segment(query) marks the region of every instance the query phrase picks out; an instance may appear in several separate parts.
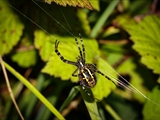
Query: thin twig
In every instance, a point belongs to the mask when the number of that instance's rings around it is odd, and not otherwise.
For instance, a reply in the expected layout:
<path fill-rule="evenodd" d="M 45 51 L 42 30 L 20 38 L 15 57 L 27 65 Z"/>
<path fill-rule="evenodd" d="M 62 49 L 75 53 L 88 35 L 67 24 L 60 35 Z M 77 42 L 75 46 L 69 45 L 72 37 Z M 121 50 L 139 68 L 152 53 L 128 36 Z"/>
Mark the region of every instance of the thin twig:
<path fill-rule="evenodd" d="M 22 120 L 24 120 L 23 115 L 22 115 L 18 106 L 16 102 L 11 88 L 8 77 L 6 70 L 3 63 L 2 57 L 0 55 L 0 61 L 3 73 L 4 73 L 4 75 L 6 82 L 9 93 L 14 104 L 16 109 L 17 109 L 18 112 Z"/>
<path fill-rule="evenodd" d="M 116 40 L 118 41 L 112 40 L 99 40 L 98 42 L 101 44 L 117 44 L 124 45 L 128 43 L 128 40 L 127 39 L 124 39 L 120 40 Z"/>

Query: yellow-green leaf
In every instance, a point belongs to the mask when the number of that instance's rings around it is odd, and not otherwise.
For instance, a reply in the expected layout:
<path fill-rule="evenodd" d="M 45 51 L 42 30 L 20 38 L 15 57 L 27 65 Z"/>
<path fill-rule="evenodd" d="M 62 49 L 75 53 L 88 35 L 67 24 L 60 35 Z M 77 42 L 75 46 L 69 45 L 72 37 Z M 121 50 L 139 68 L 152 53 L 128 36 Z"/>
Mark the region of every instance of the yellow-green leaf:
<path fill-rule="evenodd" d="M 18 63 L 18 65 L 25 68 L 35 65 L 37 60 L 36 52 L 33 48 L 32 50 L 22 51 L 17 51 L 12 57 L 12 59 L 13 61 Z"/>
<path fill-rule="evenodd" d="M 159 105 L 157 105 L 152 102 L 148 100 L 145 105 L 143 109 L 143 113 L 144 119 L 148 119 L 149 120 L 149 119 L 158 120 L 160 117 L 159 111 L 160 111 L 160 100 L 159 97 L 160 91 L 158 86 L 157 85 L 149 95 L 148 98 L 149 96 L 149 100 L 150 99 L 158 104 L 159 104 Z"/>
<path fill-rule="evenodd" d="M 40 56 L 43 61 L 47 61 L 50 57 L 52 52 L 53 52 L 54 48 L 53 44 L 51 43 L 53 38 L 52 37 L 47 35 L 47 34 L 40 30 L 36 30 L 38 31 L 35 31 L 34 36 L 35 34 L 35 39 L 34 44 L 35 46 L 39 51 Z"/>
<path fill-rule="evenodd" d="M 122 22 L 119 22 L 126 30 L 130 35 L 131 40 L 134 42 L 133 48 L 141 55 L 141 62 L 147 66 L 149 68 L 153 70 L 153 72 L 159 74 L 160 72 L 160 40 L 160 17 L 159 17 L 152 15 L 150 16 L 148 16 L 142 19 L 142 21 L 137 24 L 138 23 L 132 22 L 131 22 L 129 18 L 127 19 L 118 19 Z"/>
<path fill-rule="evenodd" d="M 94 95 L 97 99 L 102 100 L 103 98 L 108 96 L 112 90 L 116 88 L 115 84 L 100 74 L 96 74 L 97 76 L 97 84 L 93 89 L 93 91 L 92 89 Z M 99 70 L 111 79 L 116 83 L 117 82 L 113 80 L 117 79 L 117 75 L 113 69 L 112 70 L 112 66 L 111 68 L 108 62 L 107 64 L 107 61 L 102 60 L 104 59 L 99 59 L 98 62 L 97 67 L 98 67 L 97 69 Z"/>
<path fill-rule="evenodd" d="M 28 37 L 30 36 L 25 35 L 22 39 L 19 44 L 19 48 L 17 49 L 15 53 L 12 54 L 11 58 L 15 63 L 16 61 L 18 65 L 25 68 L 35 65 L 37 61 L 37 54 L 35 49 L 33 45 L 32 46 L 32 42 L 30 38 Z"/>
<path fill-rule="evenodd" d="M 17 16 L 12 10 L 8 4 L 7 6 L 7 2 L 3 0 L 1 1 L 0 2 L 0 27 L 1 25 L 0 32 L 0 55 L 3 55 L 9 53 L 13 47 L 17 44 L 20 39 L 21 35 L 22 35 L 23 31 L 22 31 L 24 27 L 23 24 L 22 24 Z"/>
<path fill-rule="evenodd" d="M 134 43 L 133 47 L 141 56 L 141 62 L 147 66 L 149 68 L 153 70 L 153 72 L 159 74 L 160 72 L 160 40 L 160 18 L 155 16 L 146 16 L 139 24 L 132 26 L 134 27 L 128 28 L 128 30 Z"/>

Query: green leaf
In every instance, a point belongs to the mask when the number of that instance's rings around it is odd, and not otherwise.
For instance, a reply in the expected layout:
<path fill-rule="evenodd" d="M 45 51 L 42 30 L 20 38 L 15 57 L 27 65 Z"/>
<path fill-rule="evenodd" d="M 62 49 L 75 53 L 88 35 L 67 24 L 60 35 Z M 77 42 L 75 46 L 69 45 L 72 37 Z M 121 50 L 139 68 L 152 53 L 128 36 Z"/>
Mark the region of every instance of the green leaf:
<path fill-rule="evenodd" d="M 94 10 L 100 11 L 100 7 L 99 3 L 100 5 L 100 0 L 90 0 L 92 7 L 93 5 Z"/>
<path fill-rule="evenodd" d="M 33 46 L 31 41 L 28 36 L 24 36 L 26 37 L 22 38 L 22 40 L 19 46 L 20 46 L 17 50 L 11 57 L 11 58 L 13 61 L 18 63 L 18 65 L 25 68 L 35 65 L 37 61 L 37 54 L 35 48 Z"/>
<path fill-rule="evenodd" d="M 92 89 L 92 91 L 94 95 L 94 97 L 100 100 L 104 99 L 103 98 L 108 96 L 112 90 L 116 88 L 115 84 L 113 83 L 109 80 L 100 74 L 97 74 L 97 82 L 96 86 Z M 99 70 L 111 79 L 116 83 L 117 83 L 117 75 L 115 71 L 113 69 L 109 64 L 109 63 L 106 62 L 108 61 L 104 61 L 101 57 L 98 61 L 97 68 Z"/>
<path fill-rule="evenodd" d="M 123 75 L 128 75 L 130 78 L 129 82 L 136 88 L 140 91 L 145 95 L 149 92 L 148 91 L 145 87 L 144 84 L 144 78 L 146 83 L 148 81 L 153 78 L 151 78 L 151 75 L 148 70 L 144 69 L 143 67 L 139 66 L 136 64 L 134 59 L 132 58 L 130 58 L 128 59 L 124 62 L 117 68 L 117 72 Z M 134 97 L 134 99 L 141 101 L 139 102 L 144 102 L 145 100 L 145 98 L 134 90 L 130 91 L 128 91 L 129 96 L 131 93 L 132 92 L 133 92 L 132 96 L 129 97 Z"/>
<path fill-rule="evenodd" d="M 67 5 L 75 7 L 77 6 L 80 7 L 85 7 L 92 10 L 93 8 L 89 0 L 45 0 L 45 2 L 48 2 L 46 3 L 51 4 L 51 2 L 54 2 L 63 6 L 67 6 Z"/>
<path fill-rule="evenodd" d="M 108 28 L 107 28 L 102 35 L 103 39 L 104 38 L 108 36 L 113 35 L 120 32 L 120 29 L 113 26 L 112 26 Z"/>
<path fill-rule="evenodd" d="M 13 61 L 18 63 L 18 65 L 22 67 L 27 68 L 36 64 L 37 59 L 36 56 L 37 55 L 35 50 L 28 50 L 26 51 L 19 51 L 15 53 L 12 57 L 12 59 Z"/>
<path fill-rule="evenodd" d="M 52 43 L 51 42 L 53 38 L 52 37 L 47 35 L 47 34 L 40 30 L 36 30 L 38 31 L 35 31 L 34 36 L 35 34 L 35 39 L 34 44 L 35 46 L 39 51 L 40 56 L 43 61 L 47 61 L 50 57 L 52 52 L 54 51 L 53 47 L 54 47 Z"/>
<path fill-rule="evenodd" d="M 6 1 L 0 1 L 0 27 L 1 25 L 0 34 L 0 55 L 3 55 L 9 53 L 13 47 L 17 44 L 20 39 L 21 35 L 22 35 L 23 31 L 22 31 L 24 27 L 22 23 L 20 21 L 16 14 L 14 14 L 14 13 L 11 9 L 9 5 L 8 6 Z"/>
<path fill-rule="evenodd" d="M 123 24 L 121 24 L 129 33 L 131 35 L 131 39 L 134 43 L 133 47 L 141 56 L 141 62 L 147 66 L 149 68 L 153 70 L 153 72 L 159 74 L 160 72 L 160 40 L 159 42 L 160 36 L 160 18 L 156 16 L 152 15 L 144 18 L 140 23 L 136 24 L 126 24 L 126 22 L 123 22 Z"/>
<path fill-rule="evenodd" d="M 143 109 L 143 113 L 144 119 L 151 119 L 158 120 L 160 117 L 160 113 L 159 115 L 160 110 L 160 100 L 159 98 L 160 90 L 158 86 L 156 87 L 155 87 L 151 93 L 150 93 L 148 97 L 150 98 L 148 99 L 150 99 L 158 104 L 159 104 L 159 105 L 157 105 L 152 102 L 148 100 L 145 105 Z"/>

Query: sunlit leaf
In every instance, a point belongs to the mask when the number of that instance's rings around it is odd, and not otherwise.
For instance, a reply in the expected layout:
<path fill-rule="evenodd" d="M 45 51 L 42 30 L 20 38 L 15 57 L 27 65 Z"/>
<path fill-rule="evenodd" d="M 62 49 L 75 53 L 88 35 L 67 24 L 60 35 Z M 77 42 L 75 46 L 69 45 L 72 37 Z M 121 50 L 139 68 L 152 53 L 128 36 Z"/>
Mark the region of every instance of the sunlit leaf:
<path fill-rule="evenodd" d="M 100 74 L 97 74 L 97 83 L 95 87 L 94 87 L 92 91 L 93 91 L 94 96 L 98 99 L 101 100 L 105 97 L 107 97 L 110 93 L 110 92 L 116 88 L 115 84 L 113 83 L 109 80 Z M 104 59 L 99 59 L 98 64 L 97 63 L 98 70 L 99 70 L 111 79 L 116 83 L 115 79 L 117 79 L 117 76 L 114 70 L 112 70 L 112 66 L 111 68 L 108 62 L 107 64 L 107 61 L 102 60 Z"/>
<path fill-rule="evenodd" d="M 99 6 L 100 2 L 99 4 L 100 0 L 90 0 L 91 4 L 95 10 L 99 11 L 100 9 L 100 4 Z"/>
<path fill-rule="evenodd" d="M 160 18 L 152 15 L 153 16 L 148 16 L 144 18 L 141 22 L 137 24 L 134 22 L 132 22 L 128 19 L 121 19 L 121 22 L 118 23 L 123 26 L 126 30 L 131 35 L 131 39 L 134 43 L 133 47 L 141 56 L 141 62 L 147 66 L 149 68 L 153 70 L 153 72 L 159 74 L 160 72 L 160 40 L 159 42 L 160 36 Z"/>
<path fill-rule="evenodd" d="M 9 53 L 12 48 L 17 44 L 20 39 L 21 35 L 22 35 L 22 31 L 24 27 L 22 23 L 20 21 L 16 14 L 11 10 L 10 6 L 7 5 L 6 1 L 2 0 L 1 2 L 0 0 L 0 27 L 1 25 L 0 34 L 0 55 L 3 55 Z"/>
<path fill-rule="evenodd" d="M 110 93 L 110 92 L 116 88 L 115 84 L 114 84 L 115 83 L 117 83 L 117 79 L 118 75 L 117 75 L 115 70 L 114 69 L 113 67 L 112 69 L 111 63 L 112 63 L 119 59 L 118 58 L 114 53 L 115 52 L 116 53 L 118 52 L 116 51 L 122 51 L 117 45 L 115 46 L 111 46 L 114 51 L 114 52 L 111 50 L 112 49 L 108 49 L 110 47 L 107 48 L 107 50 L 105 46 L 104 48 L 105 45 L 104 44 L 103 47 L 101 45 L 101 52 L 103 48 L 103 51 L 101 54 L 103 57 L 103 58 L 98 57 L 100 56 L 96 56 L 97 58 L 97 69 L 103 73 L 105 76 L 102 75 L 97 73 L 96 76 L 97 74 L 97 85 L 93 89 L 92 91 L 96 98 L 100 100 L 101 100 L 105 97 L 107 97 Z M 105 77 L 106 75 L 109 78 L 113 81 L 109 81 L 106 77 Z M 115 57 L 113 58 L 111 59 L 113 60 L 109 60 L 111 55 Z M 114 81 L 115 82 L 113 83 L 114 82 L 111 82 Z M 111 61 L 113 62 L 110 62 Z"/>
<path fill-rule="evenodd" d="M 54 2 L 60 5 L 65 6 L 69 5 L 70 6 L 76 7 L 76 6 L 84 8 L 82 7 L 84 7 L 92 10 L 93 8 L 90 2 L 90 0 L 45 0 L 45 2 L 48 2 L 46 3 L 51 4 L 51 2 Z"/>
<path fill-rule="evenodd" d="M 138 25 L 135 25 L 130 28 L 128 28 L 128 32 L 129 32 L 134 43 L 133 48 L 142 56 L 141 61 L 144 64 L 149 68 L 153 70 L 154 73 L 160 73 L 160 40 L 159 42 L 160 36 L 160 18 L 159 18 L 155 16 L 147 16 L 149 17 L 145 17 Z"/>
<path fill-rule="evenodd" d="M 156 87 L 155 87 L 151 93 L 150 93 L 148 97 L 150 98 L 148 99 L 150 99 L 158 104 L 159 104 L 159 106 L 148 100 L 145 105 L 143 109 L 143 113 L 144 119 L 152 119 L 156 120 L 157 119 L 158 120 L 160 117 L 159 110 L 160 112 L 160 99 L 159 98 L 160 90 L 158 86 Z"/>
<path fill-rule="evenodd" d="M 34 41 L 35 46 L 39 51 L 40 56 L 43 61 L 47 61 L 50 57 L 52 52 L 54 51 L 53 47 L 54 47 L 52 43 L 51 43 L 53 38 L 50 36 L 50 37 L 45 33 L 44 32 L 39 30 L 40 31 L 36 30 L 34 36 L 35 34 L 35 43 Z"/>
<path fill-rule="evenodd" d="M 11 58 L 15 63 L 16 61 L 18 65 L 25 68 L 35 65 L 37 61 L 37 54 L 35 49 L 27 36 L 25 36 L 22 40 L 20 44 L 21 47 L 18 49 L 17 50 L 11 57 Z"/>
<path fill-rule="evenodd" d="M 107 36 L 115 34 L 120 32 L 120 30 L 119 29 L 112 26 L 108 28 L 104 31 L 104 32 L 102 36 L 103 37 L 107 37 Z"/>
<path fill-rule="evenodd" d="M 35 65 L 37 59 L 36 56 L 36 51 L 34 50 L 29 50 L 27 51 L 19 51 L 15 53 L 12 57 L 12 59 L 13 61 L 18 63 L 19 66 L 27 68 L 28 67 Z"/>

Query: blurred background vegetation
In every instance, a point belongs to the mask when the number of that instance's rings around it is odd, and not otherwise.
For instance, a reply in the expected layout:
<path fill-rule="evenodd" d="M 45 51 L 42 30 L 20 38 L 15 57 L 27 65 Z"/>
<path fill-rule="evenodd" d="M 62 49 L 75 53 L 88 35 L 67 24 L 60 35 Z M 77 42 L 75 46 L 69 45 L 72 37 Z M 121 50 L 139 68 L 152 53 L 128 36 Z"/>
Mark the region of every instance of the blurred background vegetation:
<path fill-rule="evenodd" d="M 160 60 L 160 20 L 159 16 L 160 10 L 160 2 L 157 0 L 92 0 L 79 0 L 79 4 L 74 1 L 56 1 L 57 4 L 49 0 L 44 1 L 40 0 L 35 1 L 27 0 L 18 1 L 14 0 L 0 0 L 0 54 L 4 61 L 10 83 L 16 100 L 21 112 L 26 120 L 33 119 L 40 120 L 60 119 L 59 114 L 63 116 L 67 119 L 75 120 L 88 119 L 128 120 L 149 119 L 155 120 L 160 119 L 160 102 L 159 97 L 160 92 L 159 88 Z M 94 102 L 90 97 L 85 94 L 79 86 L 78 79 L 71 76 L 76 67 L 63 63 L 54 52 L 54 43 L 57 38 L 60 42 L 59 49 L 63 56 L 69 60 L 75 61 L 79 53 L 74 39 L 74 35 L 79 39 L 77 27 L 82 35 L 86 49 L 86 61 L 89 63 L 96 63 L 99 70 L 112 79 L 120 86 L 117 87 L 104 77 L 97 74 L 97 85 L 92 89 L 88 91 L 101 101 Z M 13 119 L 18 120 L 20 118 L 10 97 L 3 73 L 0 67 L 0 119 L 9 120 Z M 56 4 L 64 5 L 65 2 L 71 5 L 64 7 Z M 124 77 L 131 85 L 122 79 L 120 75 Z M 34 89 L 36 88 L 44 97 L 44 98 Z M 120 81 L 124 83 L 125 87 L 120 85 Z M 50 104 L 44 99 L 45 97 Z M 140 92 L 134 89 L 137 88 Z M 149 97 L 150 101 L 145 96 Z M 56 109 L 54 111 L 53 105 Z"/>

